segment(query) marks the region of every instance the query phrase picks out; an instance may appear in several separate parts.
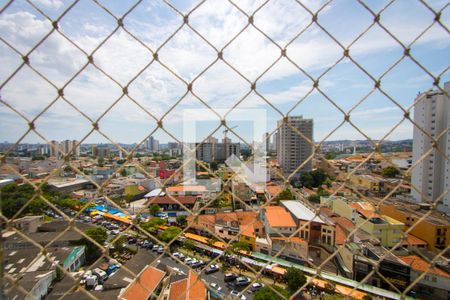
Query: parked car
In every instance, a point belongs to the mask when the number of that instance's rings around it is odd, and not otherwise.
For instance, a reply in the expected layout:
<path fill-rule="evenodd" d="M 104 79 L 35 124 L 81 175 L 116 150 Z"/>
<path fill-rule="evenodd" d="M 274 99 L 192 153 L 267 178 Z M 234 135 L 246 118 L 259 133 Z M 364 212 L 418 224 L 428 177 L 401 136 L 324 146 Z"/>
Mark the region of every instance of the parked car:
<path fill-rule="evenodd" d="M 236 279 L 234 283 L 236 287 L 237 286 L 240 287 L 249 285 L 251 282 L 251 280 L 247 277 L 240 277 L 236 278 Z"/>
<path fill-rule="evenodd" d="M 164 247 L 160 246 L 157 251 L 158 254 L 162 254 L 164 251 Z"/>
<path fill-rule="evenodd" d="M 236 280 L 236 278 L 237 278 L 239 277 L 235 274 L 231 273 L 228 273 L 224 275 L 224 282 L 232 282 Z"/>
<path fill-rule="evenodd" d="M 218 265 L 213 265 L 215 264 L 211 265 L 205 270 L 206 275 L 207 274 L 209 274 L 219 271 L 219 269 Z"/>
<path fill-rule="evenodd" d="M 219 292 L 223 289 L 216 283 L 212 283 L 211 282 L 210 287 L 218 292 Z"/>
<path fill-rule="evenodd" d="M 158 245 L 154 245 L 152 249 L 152 251 L 157 251 L 158 250 L 160 246 Z"/>
<path fill-rule="evenodd" d="M 239 292 L 235 290 L 233 290 L 230 292 L 230 296 L 233 300 L 234 299 L 246 300 L 246 297 Z"/>
<path fill-rule="evenodd" d="M 101 283 L 102 283 L 108 279 L 108 277 L 107 273 L 99 268 L 96 268 L 91 272 L 98 277 L 98 281 Z"/>
<path fill-rule="evenodd" d="M 262 283 L 253 283 L 251 286 L 250 291 L 254 293 L 255 292 L 262 288 L 263 286 L 264 288 L 264 284 Z"/>

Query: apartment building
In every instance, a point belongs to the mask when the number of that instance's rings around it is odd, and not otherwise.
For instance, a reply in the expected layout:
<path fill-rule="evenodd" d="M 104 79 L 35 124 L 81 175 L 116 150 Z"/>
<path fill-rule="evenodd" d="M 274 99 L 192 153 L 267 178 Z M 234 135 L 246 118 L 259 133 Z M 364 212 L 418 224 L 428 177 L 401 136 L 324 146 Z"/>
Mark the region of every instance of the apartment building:
<path fill-rule="evenodd" d="M 339 215 L 348 219 L 358 227 L 380 241 L 381 245 L 385 247 L 392 247 L 404 239 L 404 232 L 405 224 L 391 217 L 385 215 L 381 215 L 375 212 L 374 208 L 369 202 L 363 202 L 347 200 L 346 198 L 337 196 L 331 196 L 329 197 L 321 197 L 321 204 L 325 204 L 334 212 Z"/>
<path fill-rule="evenodd" d="M 415 236 L 427 242 L 429 250 L 438 249 L 442 249 L 450 245 L 450 225 L 447 218 L 436 212 L 430 212 L 430 206 L 426 204 L 420 204 L 410 203 L 397 199 L 389 199 L 380 204 L 380 212 L 405 224 L 406 228 L 412 227 L 410 233 Z"/>
<path fill-rule="evenodd" d="M 412 173 L 411 182 L 416 189 L 411 189 L 412 196 L 416 202 L 425 202 L 436 201 L 442 194 L 450 189 L 450 162 L 446 158 L 450 157 L 450 131 L 445 132 L 450 125 L 450 100 L 448 96 L 450 93 L 450 82 L 446 82 L 444 86 L 447 96 L 441 91 L 431 91 L 419 94 L 415 100 L 414 115 L 414 122 L 418 125 L 414 127 L 413 142 L 413 166 L 417 161 L 418 163 L 414 168 Z M 438 210 L 450 214 L 450 193 L 447 192 L 438 205 Z M 440 152 L 434 149 L 423 160 L 419 160 L 433 147 L 433 139 L 437 139 L 437 146 L 440 150 Z"/>
<path fill-rule="evenodd" d="M 50 156 L 58 158 L 61 158 L 62 156 L 70 153 L 71 156 L 76 156 L 76 157 L 80 156 L 80 148 L 79 141 L 75 140 L 65 140 L 61 142 L 58 142 L 54 140 L 52 140 L 49 148 L 49 152 Z"/>
<path fill-rule="evenodd" d="M 281 168 L 284 175 L 287 176 L 294 172 L 301 164 L 305 163 L 293 177 L 298 177 L 302 172 L 311 171 L 312 169 L 312 159 L 308 160 L 313 152 L 313 119 L 305 119 L 301 116 L 290 116 L 286 119 L 278 121 L 278 128 L 276 146 L 277 144 L 277 160 Z"/>

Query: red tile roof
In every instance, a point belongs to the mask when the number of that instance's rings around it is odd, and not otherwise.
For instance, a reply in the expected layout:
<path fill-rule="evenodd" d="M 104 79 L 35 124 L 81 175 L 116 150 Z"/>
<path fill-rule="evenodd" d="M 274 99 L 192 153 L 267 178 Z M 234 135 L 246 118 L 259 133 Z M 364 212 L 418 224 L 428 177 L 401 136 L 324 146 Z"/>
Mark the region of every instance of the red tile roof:
<path fill-rule="evenodd" d="M 405 240 L 403 245 L 420 246 L 426 246 L 427 244 L 427 242 L 411 234 L 409 234 L 408 233 L 407 238 L 406 242 Z"/>
<path fill-rule="evenodd" d="M 202 280 L 198 278 L 197 274 L 190 270 L 187 278 L 174 282 L 170 286 L 170 288 L 168 300 L 205 300 L 207 295 L 206 287 Z"/>
<path fill-rule="evenodd" d="M 170 197 L 166 195 L 164 196 L 160 196 L 152 198 L 149 199 L 148 203 L 151 204 L 178 204 L 178 202 L 184 205 L 189 204 L 195 204 L 195 203 L 197 199 L 195 196 L 172 196 Z M 172 198 L 176 199 L 178 201 L 174 201 Z"/>
<path fill-rule="evenodd" d="M 279 206 L 269 206 L 265 208 L 265 216 L 270 227 L 296 227 L 296 224 L 290 213 L 283 207 Z"/>
<path fill-rule="evenodd" d="M 268 185 L 267 187 L 266 185 L 266 190 L 269 194 L 271 197 L 275 197 L 285 189 L 281 186 L 277 185 Z"/>
<path fill-rule="evenodd" d="M 163 279 L 166 273 L 152 266 L 148 266 L 148 267 L 144 269 L 136 279 L 119 295 L 118 299 L 123 300 L 145 300 L 149 298 L 156 289 Z"/>
<path fill-rule="evenodd" d="M 416 255 L 411 255 L 409 256 L 400 256 L 398 257 L 406 263 L 406 264 L 410 265 L 412 269 L 421 273 L 425 272 L 428 273 L 434 274 L 440 276 L 450 278 L 450 274 L 436 267 L 429 268 L 431 264 L 422 258 Z"/>

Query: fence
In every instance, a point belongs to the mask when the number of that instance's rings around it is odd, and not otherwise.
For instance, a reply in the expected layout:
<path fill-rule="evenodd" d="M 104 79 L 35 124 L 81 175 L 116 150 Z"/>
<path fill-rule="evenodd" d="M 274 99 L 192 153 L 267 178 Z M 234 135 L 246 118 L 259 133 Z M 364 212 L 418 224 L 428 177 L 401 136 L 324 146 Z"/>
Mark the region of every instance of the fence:
<path fill-rule="evenodd" d="M 306 222 L 302 222 L 288 233 L 277 227 L 271 228 L 273 235 L 287 240 L 269 256 L 247 250 L 235 251 L 232 244 L 242 241 L 241 235 L 256 226 L 259 218 L 235 229 L 238 233 L 224 240 L 213 228 L 203 227 L 203 233 L 215 239 L 200 237 L 191 240 L 202 250 L 215 248 L 214 258 L 193 272 L 199 275 L 216 263 L 226 262 L 230 257 L 250 275 L 253 284 L 267 277 L 280 278 L 289 267 L 298 268 L 307 275 L 306 282 L 288 294 L 268 284 L 269 291 L 282 298 L 308 297 L 306 287 L 314 286 L 330 294 L 359 298 L 366 296 L 392 298 L 415 297 L 410 291 L 425 282 L 448 279 L 449 275 L 440 264 L 449 250 L 448 217 L 442 217 L 442 245 L 433 249 L 432 257 L 420 257 L 427 264 L 418 272 L 413 262 L 406 263 L 410 268 L 408 281 L 399 283 L 397 278 L 390 278 L 380 269 L 394 260 L 410 234 L 428 219 L 434 218 L 449 193 L 448 182 L 441 195 L 431 196 L 413 183 L 410 188 L 432 206 L 404 229 L 403 238 L 396 240 L 376 260 L 369 260 L 362 252 L 371 250 L 370 243 L 353 254 L 353 269 L 370 265 L 363 279 L 353 280 L 329 271 L 328 265 L 344 265 L 340 256 L 361 230 L 365 231 L 384 204 L 397 200 L 395 196 L 415 170 L 431 157 L 441 157 L 442 168 L 450 164 L 448 145 L 449 125 L 440 132 L 433 133 L 411 115 L 412 110 L 425 100 L 419 96 L 410 106 L 389 92 L 390 77 L 403 64 L 407 64 L 433 83 L 430 89 L 443 94 L 444 102 L 448 102 L 448 88 L 443 88 L 443 80 L 448 74 L 448 60 L 438 55 L 431 65 L 416 57 L 422 39 L 438 32 L 447 54 L 449 2 L 417 1 L 410 5 L 432 20 L 420 28 L 404 28 L 410 35 L 407 43 L 393 25 L 383 21 L 400 1 L 372 4 L 362 0 L 351 2 L 360 14 L 343 18 L 366 17 L 365 25 L 356 29 L 346 22 L 343 30 L 355 31 L 352 38 L 343 38 L 323 20 L 338 1 L 292 1 L 287 12 L 280 11 L 284 4 L 269 0 L 251 4 L 234 1 L 200 1 L 192 5 L 163 1 L 157 4 L 140 1 L 119 4 L 102 1 L 30 1 L 5 1 L 1 10 L 1 39 L 5 65 L 0 86 L 3 115 L 9 117 L 12 129 L 26 123 L 25 133 L 13 130 L 4 133 L 18 138 L 2 152 L 2 168 L 32 188 L 31 197 L 7 214 L 2 210 L 4 247 L 3 254 L 3 274 L 4 294 L 8 297 L 39 298 L 26 275 L 35 272 L 37 262 L 54 265 L 57 279 L 70 280 L 63 290 L 49 295 L 58 298 L 78 297 L 100 299 L 108 297 L 108 291 L 89 290 L 82 281 L 83 273 L 113 259 L 109 247 L 123 241 L 123 233 L 138 234 L 165 250 L 152 260 L 152 266 L 166 258 L 192 269 L 170 250 L 192 236 L 196 222 L 190 222 L 167 241 L 161 234 L 167 227 L 150 230 L 137 221 L 123 223 L 123 232 L 101 244 L 95 235 L 88 235 L 76 222 L 99 197 L 105 198 L 108 205 L 129 215 L 125 208 L 109 196 L 107 190 L 114 178 L 127 172 L 125 168 L 132 166 L 146 177 L 156 181 L 167 198 L 196 219 L 226 195 L 231 196 L 236 203 L 259 216 L 278 202 L 277 198 L 286 188 L 315 215 Z M 267 165 L 281 188 L 274 193 L 266 193 L 263 203 L 251 206 L 232 190 L 222 190 L 207 197 L 202 205 L 190 206 L 167 191 L 172 181 L 182 174 L 186 160 L 168 178 L 162 179 L 150 173 L 148 167 L 135 157 L 149 137 L 161 132 L 180 145 L 189 146 L 171 128 L 170 122 L 179 116 L 177 109 L 193 102 L 216 117 L 217 124 L 205 138 L 227 130 L 252 150 L 254 144 L 228 122 L 230 115 L 242 105 L 252 107 L 255 101 L 273 111 L 280 123 L 264 139 L 271 140 L 282 126 L 286 126 L 312 147 L 312 152 L 288 175 L 271 163 Z M 303 192 L 291 184 L 297 171 L 321 156 L 325 141 L 346 127 L 366 140 L 370 150 L 338 183 L 330 196 L 338 196 L 348 190 L 361 201 L 372 203 L 376 210 L 350 228 L 344 243 L 331 248 L 322 246 L 319 251 L 327 254 L 317 261 L 306 255 L 296 263 L 283 259 L 292 242 L 312 226 L 314 218 L 321 218 L 326 203 L 311 205 Z M 350 180 L 366 163 L 381 159 L 387 166 L 396 166 L 382 150 L 384 143 L 405 124 L 410 124 L 429 142 L 388 193 L 376 197 L 364 193 Z M 83 171 L 81 165 L 71 158 L 77 148 L 91 136 L 101 137 L 123 154 L 125 163 L 118 165 L 101 184 Z M 33 180 L 8 160 L 29 136 L 45 141 L 60 159 L 55 168 L 40 181 Z M 96 197 L 82 204 L 74 215 L 53 202 L 45 184 L 64 169 L 84 179 L 96 189 Z M 328 113 L 340 120 L 318 141 L 290 123 L 288 117 L 303 111 L 305 103 L 314 95 L 320 97 L 331 109 Z M 36 201 L 68 222 L 66 229 L 46 240 L 38 240 L 16 225 L 18 219 L 31 210 Z M 375 140 L 354 118 L 359 108 L 368 103 L 374 94 L 381 95 L 389 107 L 398 112 L 396 121 Z M 75 274 L 58 260 L 54 247 L 62 236 L 73 232 L 87 240 L 90 251 L 101 250 L 101 254 Z M 344 63 L 352 65 L 354 75 L 363 77 L 367 90 L 351 107 L 327 92 L 334 71 Z M 296 101 L 283 110 L 280 101 L 264 90 L 265 77 L 278 78 L 277 68 L 284 63 L 303 79 L 300 89 L 294 91 Z M 376 30 L 390 39 L 390 49 L 396 48 L 399 55 L 387 64 L 377 57 L 377 67 L 367 67 L 358 58 L 362 50 L 357 46 Z M 133 119 L 134 125 L 152 129 L 129 149 L 114 135 L 125 126 L 108 127 L 109 114 Z M 163 298 L 163 293 L 152 287 L 143 271 L 125 263 L 120 268 L 121 275 L 134 279 L 136 284 L 120 294 L 124 299 L 140 294 Z M 13 234 L 39 251 L 38 258 L 20 271 L 8 266 L 16 250 L 6 248 L 8 238 Z M 84 132 L 69 151 L 52 142 L 45 129 L 61 125 L 53 117 L 70 118 L 77 115 L 75 122 L 64 129 Z M 302 50 L 303 40 L 311 32 L 319 33 L 325 46 Z M 237 178 L 235 174 L 226 179 L 217 175 L 206 162 L 195 161 L 212 177 L 219 181 L 222 187 L 228 186 Z M 189 290 L 198 294 L 198 286 L 205 277 L 194 276 L 178 298 L 189 297 Z M 287 24 L 282 33 L 268 26 L 264 19 L 276 15 Z M 220 90 L 219 97 L 233 102 L 213 101 L 203 94 L 212 80 L 218 79 L 210 88 Z M 215 10 L 222 19 L 226 32 L 214 31 L 214 15 Z M 146 93 L 155 93 L 154 106 L 143 103 Z M 112 101 L 100 101 L 103 96 L 114 90 Z M 230 82 L 220 77 L 226 72 L 236 79 Z M 75 14 L 80 14 L 91 23 L 81 24 Z M 323 60 L 323 68 L 312 67 L 314 60 Z M 266 46 L 253 52 L 250 43 Z M 167 88 L 157 80 L 170 78 Z M 248 284 L 241 293 L 247 295 L 252 286 Z M 225 298 L 229 296 L 214 290 L 214 295 Z M 94 97 L 99 97 L 99 108 L 94 106 Z M 161 78 L 151 77 L 152 72 L 163 74 Z M 91 36 L 83 36 L 82 30 L 90 30 Z M 141 22 L 153 17 L 156 23 Z M 87 79 L 95 73 L 97 77 L 93 82 Z M 216 68 L 227 69 L 215 74 Z M 226 113 L 217 112 L 225 106 Z M 81 94 L 84 87 L 89 95 Z M 75 85 L 79 94 L 72 92 Z"/>

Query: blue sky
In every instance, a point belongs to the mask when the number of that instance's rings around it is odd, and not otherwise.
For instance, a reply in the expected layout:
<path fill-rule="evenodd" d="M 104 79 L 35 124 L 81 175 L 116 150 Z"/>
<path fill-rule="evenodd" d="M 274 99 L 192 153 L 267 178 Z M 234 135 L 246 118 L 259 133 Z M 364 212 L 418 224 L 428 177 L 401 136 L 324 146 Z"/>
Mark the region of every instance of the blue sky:
<path fill-rule="evenodd" d="M 381 139 L 395 126 L 399 126 L 385 138 L 393 140 L 411 138 L 413 127 L 407 120 L 401 123 L 403 112 L 381 92 L 373 89 L 374 82 L 349 59 L 342 59 L 343 51 L 321 28 L 314 24 L 297 37 L 311 21 L 309 13 L 295 1 L 272 1 L 260 8 L 262 1 L 238 1 L 241 11 L 226 1 L 207 1 L 189 14 L 189 24 L 212 45 L 207 43 L 187 26 L 182 26 L 182 17 L 172 8 L 161 1 L 144 1 L 123 19 L 127 32 L 120 29 L 93 54 L 94 60 L 98 67 L 123 86 L 139 74 L 128 86 L 130 98 L 124 96 L 98 121 L 102 134 L 93 132 L 85 142 L 106 142 L 105 134 L 113 141 L 129 143 L 139 142 L 155 130 L 156 122 L 142 107 L 158 119 L 162 118 L 165 129 L 182 141 L 183 110 L 206 108 L 199 98 L 214 109 L 229 109 L 246 96 L 237 107 L 243 109 L 267 109 L 267 128 L 273 130 L 281 115 L 262 99 L 269 101 L 283 114 L 298 115 L 314 119 L 314 141 L 365 138 L 347 123 L 337 129 L 344 116 L 329 100 L 346 112 L 352 109 L 351 119 L 369 138 Z M 96 120 L 121 96 L 122 88 L 93 66 L 88 66 L 68 84 L 69 79 L 88 61 L 85 54 L 55 32 L 30 54 L 31 65 L 59 88 L 64 87 L 65 98 L 92 120 Z M 353 42 L 372 23 L 373 17 L 358 1 L 340 0 L 324 6 L 318 14 L 318 22 L 345 47 L 351 44 L 350 53 L 355 62 L 377 79 L 403 56 L 403 48 L 376 24 L 357 41 Z M 81 0 L 59 22 L 60 30 L 89 55 L 116 26 L 116 20 L 91 0 Z M 0 16 L 0 37 L 24 55 L 51 30 L 51 22 L 25 1 L 15 1 Z M 57 97 L 56 89 L 28 67 L 23 67 L 0 91 L 3 100 L 31 120 Z M 433 23 L 434 16 L 420 1 L 398 0 L 383 11 L 379 22 L 407 46 Z M 58 100 L 35 121 L 37 131 L 48 140 L 81 139 L 91 130 L 90 120 L 81 115 L 62 99 Z M 431 89 L 433 80 L 409 58 L 405 58 L 381 78 L 381 89 L 405 108 L 410 108 L 418 92 Z M 447 31 L 435 23 L 411 47 L 412 56 L 433 75 L 440 75 L 442 83 L 449 80 L 450 39 Z M 14 142 L 27 131 L 27 122 L 0 102 L 1 129 L 0 140 Z M 0 40 L 0 82 L 4 82 L 21 63 L 21 57 Z M 53 20 L 59 17 L 71 2 L 55 0 L 31 1 Z M 119 18 L 133 5 L 133 1 L 99 1 Z M 196 6 L 196 1 L 171 1 L 174 7 L 184 14 Z M 254 130 L 244 122 L 235 131 L 250 142 Z M 300 1 L 311 11 L 316 12 L 325 1 Z M 363 1 L 376 13 L 389 1 Z M 202 137 L 219 125 L 218 120 L 200 126 Z M 450 27 L 450 7 L 442 11 L 441 21 L 445 26 Z M 246 14 L 251 15 L 257 8 L 253 23 L 280 47 L 249 24 Z M 320 77 L 319 91 L 314 89 L 312 81 L 291 62 L 314 78 Z M 204 69 L 216 60 L 217 54 L 226 45 L 222 55 L 228 64 L 219 60 L 203 74 Z M 164 142 L 173 139 L 166 133 L 158 129 L 154 136 Z M 430 6 L 438 12 L 448 1 L 429 1 Z M 162 64 L 155 62 L 139 73 L 152 60 L 152 52 L 157 51 Z M 32 132 L 22 142 L 44 142 Z M 256 83 L 257 93 L 251 91 L 250 85 L 241 75 Z M 286 47 L 289 60 L 280 57 L 280 48 Z M 186 83 L 193 82 L 193 94 L 187 92 Z M 229 42 L 242 28 L 246 28 L 237 38 Z M 167 114 L 165 113 L 181 98 L 179 104 Z M 179 28 L 178 32 L 166 44 L 165 41 Z M 223 137 L 221 128 L 215 136 Z M 353 108 L 362 99 L 362 103 Z"/>

